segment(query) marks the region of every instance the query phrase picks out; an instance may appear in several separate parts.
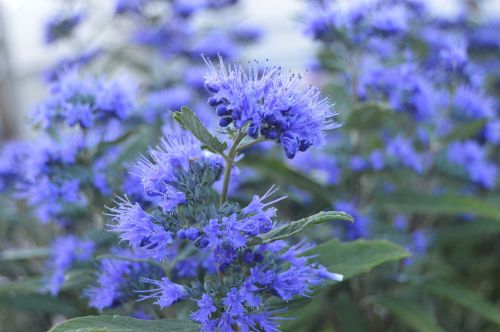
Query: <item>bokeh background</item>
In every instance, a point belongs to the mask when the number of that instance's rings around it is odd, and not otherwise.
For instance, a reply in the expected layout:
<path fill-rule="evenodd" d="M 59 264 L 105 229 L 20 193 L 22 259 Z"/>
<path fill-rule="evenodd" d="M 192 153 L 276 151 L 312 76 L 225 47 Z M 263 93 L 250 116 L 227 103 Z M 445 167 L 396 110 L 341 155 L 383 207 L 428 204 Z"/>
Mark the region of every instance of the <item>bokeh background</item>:
<path fill-rule="evenodd" d="M 37 102 L 43 98 L 46 91 L 40 77 L 40 73 L 60 58 L 78 53 L 78 48 L 63 43 L 49 48 L 43 42 L 43 26 L 49 16 L 60 7 L 58 1 L 50 0 L 0 0 L 0 50 L 1 58 L 0 62 L 2 114 L 8 114 L 12 118 L 7 126 L 12 128 L 3 132 L 16 132 L 15 136 L 27 134 L 28 128 L 22 122 L 24 118 L 32 109 Z M 258 44 L 249 46 L 241 60 L 258 59 L 267 59 L 292 69 L 307 69 L 316 50 L 319 46 L 303 34 L 303 28 L 298 20 L 305 7 L 303 0 L 293 0 L 253 1 L 240 1 L 238 15 L 243 22 L 257 26 L 264 32 L 262 40 Z M 113 11 L 113 3 L 109 1 L 94 1 L 93 6 L 99 8 L 100 15 L 92 15 L 96 25 L 78 31 L 78 38 L 85 40 L 91 39 L 97 44 L 107 39 L 113 40 L 112 33 L 104 36 L 99 33 L 99 29 L 107 24 L 106 20 Z M 452 17 L 459 14 L 464 2 L 460 0 L 426 0 L 429 7 L 436 16 Z M 481 7 L 487 17 L 500 17 L 500 0 L 485 0 L 480 2 Z"/>

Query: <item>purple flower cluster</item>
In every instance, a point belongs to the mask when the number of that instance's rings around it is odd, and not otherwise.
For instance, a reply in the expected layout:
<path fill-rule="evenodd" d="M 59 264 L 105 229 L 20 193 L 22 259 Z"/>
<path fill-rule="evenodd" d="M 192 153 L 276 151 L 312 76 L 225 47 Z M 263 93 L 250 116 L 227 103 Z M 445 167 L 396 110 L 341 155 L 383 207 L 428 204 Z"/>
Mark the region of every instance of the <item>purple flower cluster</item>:
<path fill-rule="evenodd" d="M 72 267 L 73 264 L 89 260 L 93 253 L 94 249 L 94 243 L 89 240 L 81 240 L 71 234 L 66 236 L 57 238 L 52 244 L 51 253 L 51 257 L 48 263 L 48 267 L 51 272 L 50 280 L 48 284 L 50 293 L 54 296 L 58 294 L 62 285 L 64 284 L 65 278 L 65 272 Z"/>
<path fill-rule="evenodd" d="M 368 1 L 346 2 L 333 2 L 316 0 L 311 2 L 310 7 L 303 19 L 306 25 L 306 33 L 315 39 L 327 42 L 336 42 L 340 41 L 350 46 L 367 44 L 370 38 L 378 38 L 397 37 L 406 33 L 408 28 L 408 22 L 416 13 L 416 8 L 405 1 Z"/>
<path fill-rule="evenodd" d="M 221 117 L 219 123 L 223 128 L 231 125 L 239 131 L 243 131 L 250 137 L 254 139 L 262 138 L 275 141 L 281 145 L 288 158 L 293 158 L 298 151 L 306 151 L 310 146 L 322 144 L 324 131 L 335 127 L 333 120 L 334 114 L 327 99 L 321 99 L 319 90 L 313 86 L 305 88 L 300 87 L 300 75 L 285 75 L 280 67 L 270 67 L 260 68 L 257 62 L 251 63 L 247 73 L 241 65 L 233 64 L 226 67 L 221 57 L 220 64 L 218 68 L 207 60 L 211 73 L 206 76 L 205 87 L 212 94 L 207 103 L 216 108 L 217 115 Z"/>
<path fill-rule="evenodd" d="M 113 120 L 123 121 L 130 115 L 134 108 L 135 97 L 134 92 L 136 87 L 127 80 L 118 80 L 106 81 L 102 79 L 86 78 L 81 77 L 77 71 L 69 71 L 56 82 L 52 85 L 50 97 L 43 104 L 39 105 L 35 113 L 35 117 L 46 129 L 60 123 L 64 123 L 70 126 L 78 126 L 85 129 L 99 125 L 106 125 Z"/>
<path fill-rule="evenodd" d="M 150 284 L 150 289 L 140 291 L 140 300 L 154 299 L 156 304 L 166 307 L 180 301 L 195 300 L 199 308 L 190 317 L 202 325 L 202 331 L 230 331 L 237 327 L 242 330 L 259 329 L 274 331 L 277 327 L 277 319 L 267 306 L 265 299 L 275 296 L 286 302 L 297 296 L 307 296 L 311 291 L 311 287 L 320 284 L 329 279 L 340 280 L 341 276 L 328 272 L 323 266 L 309 262 L 310 257 L 302 255 L 313 247 L 302 243 L 289 247 L 285 241 L 275 241 L 264 244 L 255 241 L 278 226 L 273 220 L 277 211 L 271 205 L 283 198 L 269 200 L 276 191 L 273 187 L 262 197 L 254 196 L 250 204 L 242 208 L 233 203 L 227 203 L 218 208 L 210 193 L 222 170 L 220 157 L 201 149 L 201 145 L 185 132 L 163 140 L 159 148 L 150 150 L 149 158 L 141 157 L 135 168 L 135 174 L 140 177 L 145 194 L 153 198 L 153 205 L 149 208 L 142 207 L 140 202 L 131 202 L 126 198 L 117 200 L 118 206 L 109 210 L 114 222 L 111 229 L 115 232 L 135 250 L 139 251 L 147 258 L 158 261 L 168 261 L 175 257 L 184 257 L 174 262 L 172 275 L 159 278 L 143 277 L 142 282 Z"/>
<path fill-rule="evenodd" d="M 15 189 L 15 187 L 22 177 L 22 163 L 28 152 L 29 144 L 23 141 L 9 141 L 2 146 L 0 150 L 0 192 L 3 192 Z"/>
<path fill-rule="evenodd" d="M 111 250 L 111 254 L 117 257 L 105 258 L 99 260 L 99 264 L 96 285 L 87 288 L 84 292 L 85 297 L 89 300 L 89 305 L 94 308 L 101 310 L 114 307 L 136 297 L 132 288 L 139 289 L 147 289 L 148 284 L 143 282 L 141 278 L 145 276 L 154 277 L 161 277 L 163 273 L 161 269 L 148 263 L 136 261 L 144 256 L 125 249 L 119 249 L 115 248 Z"/>
<path fill-rule="evenodd" d="M 476 183 L 487 189 L 493 189 L 496 184 L 496 180 L 498 172 L 498 167 L 493 163 L 487 160 L 484 148 L 474 141 L 469 140 L 461 142 L 455 142 L 448 147 L 448 160 L 453 163 L 459 165 L 465 169 L 470 179 Z"/>

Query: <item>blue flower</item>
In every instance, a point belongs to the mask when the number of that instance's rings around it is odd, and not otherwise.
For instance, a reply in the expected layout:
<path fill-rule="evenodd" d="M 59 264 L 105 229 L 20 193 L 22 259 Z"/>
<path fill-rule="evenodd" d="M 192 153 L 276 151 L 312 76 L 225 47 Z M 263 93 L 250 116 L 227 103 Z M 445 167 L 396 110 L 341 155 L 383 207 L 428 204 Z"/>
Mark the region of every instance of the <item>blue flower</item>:
<path fill-rule="evenodd" d="M 86 78 L 81 77 L 76 70 L 72 70 L 60 75 L 59 80 L 52 84 L 50 96 L 45 102 L 37 106 L 34 116 L 37 121 L 41 123 L 46 128 L 51 128 L 58 124 L 66 122 L 69 126 L 78 126 L 82 128 L 89 128 L 96 125 L 107 126 L 111 120 L 124 120 L 129 116 L 134 108 L 135 89 L 135 85 L 126 80 L 113 80 L 106 82 L 102 79 Z"/>
<path fill-rule="evenodd" d="M 298 151 L 306 151 L 310 146 L 322 144 L 324 131 L 338 126 L 332 120 L 334 114 L 327 99 L 320 99 L 320 91 L 315 87 L 301 88 L 299 84 L 301 79 L 299 75 L 284 75 L 280 67 L 265 68 L 261 70 L 256 62 L 249 65 L 248 73 L 240 65 L 234 64 L 226 66 L 220 57 L 220 67 L 216 68 L 209 60 L 205 60 L 212 72 L 206 76 L 205 86 L 212 96 L 208 101 L 209 105 L 216 107 L 216 113 L 221 117 L 220 124 L 223 128 L 231 125 L 240 130 L 244 130 L 249 137 L 256 139 L 260 137 L 280 143 L 288 158 L 293 158 Z"/>
<path fill-rule="evenodd" d="M 154 122 L 158 118 L 170 114 L 168 111 L 178 111 L 181 107 L 189 104 L 192 99 L 192 90 L 179 86 L 151 92 L 148 97 L 145 112 L 146 119 L 150 122 Z"/>
<path fill-rule="evenodd" d="M 169 246 L 173 240 L 172 233 L 168 231 L 162 226 L 150 215 L 141 208 L 138 203 L 132 204 L 126 197 L 118 200 L 118 207 L 109 209 L 109 214 L 112 218 L 115 224 L 110 226 L 113 232 L 117 232 L 122 240 L 128 241 L 131 247 L 135 249 L 144 251 L 146 257 L 158 260 L 163 260 L 169 253 Z"/>
<path fill-rule="evenodd" d="M 412 142 L 408 139 L 402 137 L 402 136 L 398 136 L 391 140 L 388 145 L 386 149 L 388 156 L 396 158 L 404 165 L 412 169 L 416 172 L 420 174 L 425 170 L 426 164 L 424 158 L 421 154 L 417 153 L 413 147 Z"/>
<path fill-rule="evenodd" d="M 468 140 L 461 142 L 453 142 L 448 148 L 448 160 L 455 164 L 461 165 L 467 172 L 470 179 L 484 188 L 491 190 L 495 187 L 498 172 L 498 168 L 494 163 L 487 161 L 486 151 L 475 141 Z"/>
<path fill-rule="evenodd" d="M 151 290 L 137 291 L 139 293 L 151 293 L 146 295 L 142 295 L 139 300 L 145 300 L 150 298 L 155 299 L 157 304 L 162 308 L 170 306 L 174 303 L 187 298 L 188 294 L 186 290 L 182 285 L 176 284 L 170 281 L 167 277 L 164 277 L 160 280 L 146 279 L 142 279 L 144 282 L 159 287 Z"/>
<path fill-rule="evenodd" d="M 346 240 L 355 240 L 359 238 L 366 238 L 369 234 L 369 227 L 372 221 L 366 215 L 362 214 L 359 209 L 353 201 L 336 201 L 334 205 L 335 209 L 341 211 L 345 212 L 353 216 L 355 222 L 351 223 L 345 224 L 345 236 Z"/>
<path fill-rule="evenodd" d="M 106 258 L 99 260 L 99 262 L 96 285 L 90 287 L 84 290 L 84 295 L 88 300 L 90 306 L 102 311 L 103 309 L 113 307 L 130 299 L 135 299 L 135 293 L 130 289 L 131 285 L 140 285 L 145 287 L 149 284 L 144 285 L 141 281 L 139 276 L 144 276 L 150 274 L 152 278 L 163 275 L 159 268 L 154 269 L 151 265 L 143 262 L 136 262 L 128 259 L 145 257 L 129 250 L 113 248 L 110 253 L 121 258 Z"/>
<path fill-rule="evenodd" d="M 216 311 L 216 308 L 213 303 L 213 299 L 208 295 L 207 294 L 203 294 L 200 300 L 196 301 L 199 309 L 195 312 L 191 314 L 191 318 L 195 321 L 203 324 L 208 322 L 210 319 L 211 314 Z"/>
<path fill-rule="evenodd" d="M 8 141 L 0 148 L 0 193 L 14 188 L 22 179 L 22 163 L 28 155 L 29 149 L 29 143 L 22 141 Z"/>
<path fill-rule="evenodd" d="M 495 117 L 494 103 L 492 99 L 491 99 L 479 90 L 473 87 L 461 85 L 456 91 L 452 106 L 455 114 L 459 119 L 477 119 L 484 118 L 491 119 Z"/>
<path fill-rule="evenodd" d="M 88 260 L 92 256 L 94 248 L 94 243 L 89 240 L 81 240 L 71 234 L 67 236 L 58 238 L 53 242 L 51 250 L 51 256 L 47 263 L 51 274 L 49 283 L 48 285 L 50 293 L 54 296 L 58 294 L 60 289 L 64 282 L 65 278 L 65 274 L 72 266 L 75 262 Z"/>
<path fill-rule="evenodd" d="M 485 137 L 487 141 L 493 144 L 500 144 L 500 119 L 496 119 L 492 121 L 491 121 L 486 124 L 485 133 Z"/>

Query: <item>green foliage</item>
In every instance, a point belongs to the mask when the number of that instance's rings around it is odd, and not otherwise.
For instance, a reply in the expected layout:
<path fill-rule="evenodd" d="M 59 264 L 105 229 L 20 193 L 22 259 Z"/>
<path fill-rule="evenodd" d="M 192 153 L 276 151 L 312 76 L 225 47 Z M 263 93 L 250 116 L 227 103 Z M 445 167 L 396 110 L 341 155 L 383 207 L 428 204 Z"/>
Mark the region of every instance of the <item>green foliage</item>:
<path fill-rule="evenodd" d="M 464 125 L 457 126 L 445 139 L 446 142 L 451 142 L 457 140 L 461 140 L 465 139 L 470 138 L 478 134 L 484 127 L 487 122 L 484 118 L 479 120 L 472 121 Z"/>
<path fill-rule="evenodd" d="M 485 299 L 478 293 L 466 288 L 455 282 L 434 281 L 425 285 L 425 288 L 434 294 L 447 299 L 477 313 L 480 316 L 500 326 L 500 311 L 492 304 Z"/>
<path fill-rule="evenodd" d="M 329 271 L 342 274 L 344 276 L 344 280 L 368 271 L 377 266 L 386 262 L 397 260 L 409 257 L 410 253 L 402 247 L 396 244 L 382 240 L 360 240 L 344 243 L 334 239 L 319 245 L 305 254 L 310 255 L 318 255 L 317 260 L 320 264 L 324 265 Z"/>
<path fill-rule="evenodd" d="M 274 229 L 268 233 L 263 237 L 263 243 L 267 243 L 272 242 L 276 240 L 280 240 L 291 236 L 296 235 L 304 231 L 311 226 L 334 220 L 343 221 L 354 222 L 353 217 L 348 214 L 343 212 L 333 211 L 323 211 L 305 218 L 290 222 L 280 227 Z"/>
<path fill-rule="evenodd" d="M 15 249 L 5 250 L 0 253 L 0 261 L 4 262 L 6 261 L 25 260 L 45 258 L 47 257 L 50 251 L 49 248 L 44 247 L 42 248 L 35 248 Z"/>
<path fill-rule="evenodd" d="M 184 332 L 199 331 L 199 326 L 189 321 L 179 320 L 140 320 L 129 317 L 119 316 L 118 315 L 110 316 L 103 315 L 101 316 L 89 316 L 72 319 L 61 323 L 53 327 L 49 332 L 133 332 L 137 331 L 148 332 L 163 332 L 167 331 L 178 332 Z"/>
<path fill-rule="evenodd" d="M 226 143 L 221 141 L 210 133 L 196 115 L 193 111 L 186 107 L 182 107 L 180 112 L 175 112 L 172 117 L 185 129 L 189 131 L 201 142 L 209 149 L 217 153 L 222 155 L 227 147 Z"/>
<path fill-rule="evenodd" d="M 382 197 L 381 203 L 387 206 L 395 209 L 399 212 L 410 213 L 434 214 L 449 215 L 472 214 L 476 216 L 491 219 L 500 223 L 500 209 L 498 204 L 490 203 L 483 199 L 472 197 L 468 197 L 450 194 L 437 196 L 414 193 L 396 193 Z"/>
<path fill-rule="evenodd" d="M 428 316 L 426 310 L 418 306 L 418 305 L 403 298 L 386 296 L 379 296 L 373 301 L 387 309 L 400 319 L 399 320 L 413 330 L 419 332 L 444 332 L 444 330 L 436 323 L 432 317 Z"/>
<path fill-rule="evenodd" d="M 346 129 L 377 130 L 389 121 L 393 120 L 394 112 L 389 105 L 384 103 L 378 102 L 370 102 L 366 103 L 358 104 L 353 108 L 351 113 L 345 124 Z"/>

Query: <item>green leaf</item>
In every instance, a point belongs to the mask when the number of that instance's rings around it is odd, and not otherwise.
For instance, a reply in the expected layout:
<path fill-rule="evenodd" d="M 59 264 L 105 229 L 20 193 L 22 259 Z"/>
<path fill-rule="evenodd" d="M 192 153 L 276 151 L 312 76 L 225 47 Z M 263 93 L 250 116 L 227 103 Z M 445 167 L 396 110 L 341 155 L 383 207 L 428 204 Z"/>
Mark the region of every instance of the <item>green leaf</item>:
<path fill-rule="evenodd" d="M 394 243 L 382 240 L 360 240 L 344 243 L 334 239 L 321 244 L 305 253 L 305 255 L 318 255 L 316 261 L 325 266 L 331 272 L 342 274 L 344 276 L 344 280 L 359 274 L 367 272 L 371 269 L 383 263 L 409 257 L 410 253 L 402 247 Z"/>
<path fill-rule="evenodd" d="M 400 212 L 407 213 L 438 214 L 446 215 L 469 214 L 473 214 L 476 216 L 492 219 L 496 221 L 500 221 L 500 210 L 499 205 L 495 205 L 484 200 L 472 197 L 468 197 L 449 194 L 437 196 L 411 193 L 397 193 L 382 197 L 382 203 L 387 206 L 395 208 Z"/>
<path fill-rule="evenodd" d="M 52 313 L 59 313 L 68 316 L 74 316 L 79 314 L 79 310 L 73 306 L 68 302 L 58 298 L 55 298 L 49 295 L 33 293 L 15 292 L 9 293 L 0 293 L 0 307 L 5 306 L 16 309 Z"/>
<path fill-rule="evenodd" d="M 353 217 L 348 214 L 343 212 L 333 211 L 329 211 L 327 212 L 323 211 L 308 217 L 295 221 L 290 222 L 280 227 L 274 229 L 268 233 L 263 237 L 263 242 L 268 243 L 273 241 L 278 240 L 301 233 L 306 229 L 314 225 L 323 223 L 329 221 L 338 220 L 345 221 L 354 222 Z"/>
<path fill-rule="evenodd" d="M 424 309 L 418 306 L 413 303 L 403 299 L 386 296 L 383 296 L 375 298 L 374 302 L 384 307 L 394 314 L 399 320 L 415 331 L 422 332 L 445 332 L 427 313 Z"/>
<path fill-rule="evenodd" d="M 490 303 L 479 294 L 469 289 L 455 283 L 440 281 L 435 281 L 424 285 L 425 288 L 436 295 L 446 298 L 475 312 L 481 317 L 494 323 L 500 326 L 500 312 L 494 305 Z"/>
<path fill-rule="evenodd" d="M 69 302 L 59 298 L 55 298 L 49 295 L 40 292 L 44 284 L 42 278 L 36 277 L 31 277 L 23 280 L 19 280 L 0 282 L 0 307 L 3 306 L 9 307 L 15 309 L 51 313 L 59 313 L 68 316 L 74 316 L 80 314 L 79 310 L 70 303 Z"/>
<path fill-rule="evenodd" d="M 452 131 L 444 140 L 446 142 L 450 142 L 456 140 L 461 140 L 473 137 L 479 133 L 485 125 L 487 121 L 484 119 L 469 122 L 464 125 L 459 126 Z"/>
<path fill-rule="evenodd" d="M 344 85 L 331 84 L 326 87 L 324 91 L 331 99 L 334 103 L 334 108 L 339 114 L 341 116 L 350 112 L 352 105 L 350 96 Z"/>
<path fill-rule="evenodd" d="M 202 123 L 193 111 L 186 107 L 182 107 L 180 112 L 173 112 L 173 117 L 184 129 L 188 130 L 201 142 L 208 148 L 213 151 L 222 155 L 227 146 L 226 142 L 222 142 L 216 137 L 211 134 Z"/>
<path fill-rule="evenodd" d="M 163 332 L 167 331 L 172 332 L 185 332 L 198 331 L 200 326 L 190 321 L 180 320 L 142 320 L 116 315 L 112 316 L 106 315 L 101 316 L 89 316 L 70 319 L 55 326 L 48 332 L 134 332 L 138 331 L 145 332 Z"/>
<path fill-rule="evenodd" d="M 369 102 L 367 103 L 356 104 L 353 108 L 345 124 L 345 128 L 350 129 L 357 129 L 376 130 L 386 123 L 387 116 L 395 117 L 394 113 L 389 105 L 385 103 L 379 102 Z"/>
<path fill-rule="evenodd" d="M 43 258 L 47 257 L 50 252 L 49 248 L 41 247 L 43 248 L 35 248 L 17 249 L 5 250 L 0 253 L 0 261 L 12 261 L 17 260 L 36 259 Z"/>

